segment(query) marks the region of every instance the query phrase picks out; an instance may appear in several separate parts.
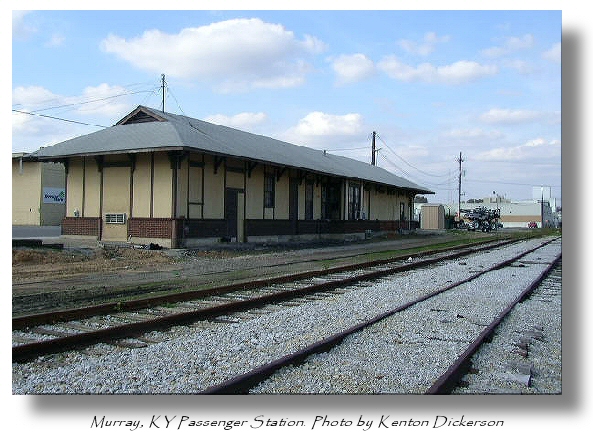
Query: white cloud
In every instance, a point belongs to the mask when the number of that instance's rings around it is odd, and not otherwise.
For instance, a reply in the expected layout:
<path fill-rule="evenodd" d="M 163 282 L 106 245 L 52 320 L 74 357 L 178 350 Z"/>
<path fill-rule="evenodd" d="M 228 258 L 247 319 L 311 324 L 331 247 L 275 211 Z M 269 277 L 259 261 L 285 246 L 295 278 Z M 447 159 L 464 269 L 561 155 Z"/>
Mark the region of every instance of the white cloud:
<path fill-rule="evenodd" d="M 477 80 L 483 77 L 494 75 L 498 72 L 497 66 L 482 65 L 476 62 L 470 61 L 459 61 L 449 65 L 443 66 L 434 66 L 428 63 L 424 63 L 414 67 L 404 64 L 396 57 L 392 55 L 384 58 L 377 66 L 391 78 L 407 82 L 417 81 L 431 83 L 461 84 Z"/>
<path fill-rule="evenodd" d="M 553 158 L 554 159 L 559 158 L 561 154 L 561 143 L 555 140 L 551 141 L 547 141 L 542 138 L 537 138 L 528 141 L 521 145 L 509 147 L 501 147 L 492 149 L 477 155 L 473 158 L 477 161 L 500 161 L 523 160 L 536 159 L 540 160 Z"/>
<path fill-rule="evenodd" d="M 304 40 L 301 44 L 311 53 L 323 53 L 328 49 L 328 45 L 317 38 L 313 36 L 309 35 L 305 35 Z"/>
<path fill-rule="evenodd" d="M 26 22 L 25 19 L 26 15 L 30 13 L 30 11 L 12 11 L 12 34 L 14 38 L 25 39 L 37 32 L 37 29 Z"/>
<path fill-rule="evenodd" d="M 135 38 L 127 39 L 114 35 L 109 35 L 100 45 L 106 53 L 112 53 L 140 69 L 180 78 L 194 78 L 219 84 L 220 89 L 228 91 L 241 90 L 252 88 L 268 88 L 291 87 L 302 84 L 311 68 L 304 58 L 324 51 L 327 47 L 323 42 L 307 34 L 301 41 L 295 37 L 294 33 L 277 24 L 270 24 L 257 19 L 234 19 L 196 28 L 186 28 L 175 34 L 168 34 L 158 30 L 150 30 Z"/>
<path fill-rule="evenodd" d="M 15 109 L 31 109 L 40 105 L 48 106 L 62 103 L 63 98 L 40 86 L 34 86 L 24 87 L 20 86 L 13 90 L 12 99 L 12 105 L 18 107 Z"/>
<path fill-rule="evenodd" d="M 353 113 L 342 115 L 334 115 L 321 112 L 311 112 L 299 121 L 298 125 L 294 129 L 295 134 L 303 136 L 322 136 L 345 135 L 355 135 L 360 134 L 362 126 L 362 115 Z"/>
<path fill-rule="evenodd" d="M 89 114 L 113 117 L 120 116 L 131 108 L 125 95 L 129 93 L 124 87 L 103 83 L 95 87 L 91 86 L 87 87 L 83 90 L 82 95 L 67 100 L 71 101 L 76 100 L 79 102 L 86 102 L 78 107 L 77 111 L 82 114 Z"/>
<path fill-rule="evenodd" d="M 262 112 L 255 113 L 249 112 L 244 112 L 235 115 L 229 116 L 221 114 L 217 114 L 206 117 L 205 120 L 212 123 L 232 127 L 239 129 L 248 129 L 267 121 L 267 115 Z"/>
<path fill-rule="evenodd" d="M 534 42 L 534 38 L 532 34 L 527 34 L 522 37 L 512 37 L 508 38 L 505 45 L 511 50 L 514 51 L 528 49 L 533 47 Z"/>
<path fill-rule="evenodd" d="M 398 155 L 407 159 L 415 159 L 428 157 L 432 154 L 426 146 L 422 145 L 409 144 L 404 147 L 397 148 L 395 149 Z"/>
<path fill-rule="evenodd" d="M 451 37 L 447 36 L 440 37 L 434 32 L 429 32 L 424 35 L 424 39 L 420 42 L 416 42 L 411 40 L 400 40 L 398 43 L 400 47 L 406 51 L 417 55 L 426 56 L 433 52 L 437 43 L 449 42 L 450 38 Z"/>
<path fill-rule="evenodd" d="M 374 62 L 363 54 L 357 53 L 358 54 L 346 55 L 342 55 L 332 60 L 332 67 L 337 76 L 337 84 L 341 85 L 349 83 L 361 81 L 373 75 L 375 71 Z"/>
<path fill-rule="evenodd" d="M 503 135 L 497 131 L 485 131 L 480 128 L 470 128 L 468 129 L 453 129 L 443 134 L 446 137 L 457 139 L 494 139 L 499 138 Z"/>
<path fill-rule="evenodd" d="M 13 134 L 17 134 L 21 133 L 26 134 L 34 134 L 40 132 L 40 125 L 41 124 L 37 123 L 36 117 L 25 113 L 15 112 L 13 110 L 12 117 L 12 130 Z"/>
<path fill-rule="evenodd" d="M 519 60 L 517 59 L 515 60 L 510 60 L 505 62 L 504 64 L 505 66 L 515 70 L 521 74 L 529 74 L 534 72 L 534 67 L 528 62 L 523 60 Z"/>
<path fill-rule="evenodd" d="M 105 84 L 86 87 L 78 96 L 64 96 L 56 94 L 41 86 L 16 87 L 13 91 L 12 134 L 13 151 L 32 151 L 42 146 L 50 145 L 60 141 L 100 129 L 101 125 L 106 126 L 113 122 L 115 117 L 120 118 L 122 114 L 131 110 L 134 106 L 128 103 L 127 90 L 122 87 Z"/>
<path fill-rule="evenodd" d="M 557 63 L 561 63 L 561 43 L 556 43 L 547 51 L 542 54 L 543 59 Z"/>
<path fill-rule="evenodd" d="M 31 109 L 42 105 L 49 106 L 57 103 L 61 101 L 60 96 L 54 94 L 45 88 L 37 86 L 29 87 L 18 87 L 13 90 L 12 101 L 13 110 L 12 115 L 12 131 L 13 135 L 24 134 L 36 134 L 44 131 L 44 128 L 51 125 L 49 121 L 33 115 L 27 114 Z"/>
<path fill-rule="evenodd" d="M 486 123 L 493 124 L 515 124 L 532 122 L 542 118 L 543 114 L 539 111 L 525 110 L 497 109 L 492 109 L 487 112 L 480 115 L 480 120 Z"/>
<path fill-rule="evenodd" d="M 531 34 L 527 34 L 521 37 L 511 37 L 507 38 L 501 46 L 496 46 L 485 49 L 482 52 L 483 55 L 492 58 L 496 58 L 507 55 L 514 52 L 518 51 L 532 48 L 534 43 L 534 38 Z"/>
<path fill-rule="evenodd" d="M 49 41 L 48 40 L 45 44 L 46 47 L 58 47 L 62 45 L 65 40 L 65 37 L 59 34 L 53 34 Z"/>
<path fill-rule="evenodd" d="M 89 86 L 82 90 L 81 94 L 74 96 L 64 96 L 58 95 L 42 87 L 38 86 L 18 87 L 13 90 L 12 102 L 15 109 L 32 112 L 40 112 L 51 113 L 53 109 L 69 107 L 76 114 L 90 114 L 111 117 L 118 116 L 129 109 L 129 104 L 124 96 L 129 93 L 126 89 L 120 86 L 103 83 L 97 86 Z"/>

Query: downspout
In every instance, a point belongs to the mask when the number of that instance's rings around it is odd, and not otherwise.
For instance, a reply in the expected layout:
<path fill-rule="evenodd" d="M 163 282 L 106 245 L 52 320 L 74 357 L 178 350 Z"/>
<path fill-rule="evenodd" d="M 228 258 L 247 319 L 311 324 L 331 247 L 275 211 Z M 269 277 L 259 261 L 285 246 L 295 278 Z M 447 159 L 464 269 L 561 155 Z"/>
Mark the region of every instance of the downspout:
<path fill-rule="evenodd" d="M 100 190 L 99 205 L 99 209 L 98 240 L 100 241 L 102 240 L 103 220 L 103 187 L 104 183 L 103 164 L 103 156 L 97 156 L 96 160 L 99 171 L 101 175 L 100 178 Z"/>
<path fill-rule="evenodd" d="M 176 154 L 174 157 L 171 157 L 172 173 L 172 218 L 171 225 L 172 223 L 171 238 L 171 248 L 173 249 L 178 247 L 177 236 L 177 199 L 178 177 L 178 172 L 179 158 Z"/>

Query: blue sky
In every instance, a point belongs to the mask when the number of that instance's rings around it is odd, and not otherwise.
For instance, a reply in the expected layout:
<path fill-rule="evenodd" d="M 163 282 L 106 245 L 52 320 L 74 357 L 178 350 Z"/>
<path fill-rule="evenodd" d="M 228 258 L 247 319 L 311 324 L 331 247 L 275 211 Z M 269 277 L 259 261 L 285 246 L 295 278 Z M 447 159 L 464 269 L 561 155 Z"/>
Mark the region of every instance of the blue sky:
<path fill-rule="evenodd" d="M 560 47 L 562 31 L 562 11 L 257 11 L 86 11 L 46 10 L 12 13 L 12 152 L 29 151 L 112 125 L 138 105 L 161 108 L 160 79 L 164 72 L 167 85 L 166 110 L 370 162 L 372 131 L 377 131 L 378 165 L 437 192 L 428 199 L 437 203 L 457 200 L 458 155 L 464 157 L 463 199 L 479 198 L 496 193 L 517 200 L 532 198 L 532 186 L 552 186 L 552 196 L 561 198 L 561 78 Z"/>

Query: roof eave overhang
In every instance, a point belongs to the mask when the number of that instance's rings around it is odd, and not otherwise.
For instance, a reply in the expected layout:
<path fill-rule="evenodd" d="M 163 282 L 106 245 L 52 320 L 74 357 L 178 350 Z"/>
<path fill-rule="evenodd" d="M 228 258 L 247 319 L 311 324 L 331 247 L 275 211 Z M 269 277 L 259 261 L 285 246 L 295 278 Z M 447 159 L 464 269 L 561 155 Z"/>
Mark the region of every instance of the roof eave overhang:
<path fill-rule="evenodd" d="M 161 146 L 157 147 L 133 149 L 117 150 L 104 151 L 84 152 L 68 154 L 61 154 L 48 156 L 38 155 L 37 157 L 39 161 L 50 161 L 61 160 L 69 158 L 95 156 L 117 155 L 126 154 L 148 153 L 157 152 L 182 151 L 192 149 L 182 146 Z"/>
<path fill-rule="evenodd" d="M 83 157 L 85 156 L 89 157 L 113 155 L 164 152 L 186 151 L 190 152 L 201 153 L 223 157 L 249 161 L 272 166 L 281 167 L 286 167 L 323 176 L 344 178 L 354 180 L 363 181 L 364 183 L 375 184 L 396 189 L 408 191 L 417 194 L 435 194 L 432 191 L 420 188 L 400 186 L 379 181 L 369 180 L 362 179 L 358 177 L 350 177 L 346 175 L 339 175 L 299 166 L 290 165 L 243 156 L 219 153 L 197 147 L 183 146 L 158 146 L 158 147 L 116 150 L 104 151 L 84 152 L 48 156 L 38 155 L 37 158 L 40 161 L 63 161 L 69 158 Z"/>

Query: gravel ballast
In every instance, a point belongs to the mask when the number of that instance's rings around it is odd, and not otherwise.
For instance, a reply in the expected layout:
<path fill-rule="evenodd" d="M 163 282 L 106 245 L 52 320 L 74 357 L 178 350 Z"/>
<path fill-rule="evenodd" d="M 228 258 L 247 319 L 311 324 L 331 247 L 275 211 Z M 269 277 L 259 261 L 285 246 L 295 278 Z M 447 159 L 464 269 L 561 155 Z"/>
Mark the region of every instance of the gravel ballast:
<path fill-rule="evenodd" d="M 178 327 L 159 335 L 166 340 L 140 349 L 131 349 L 101 345 L 84 350 L 42 357 L 31 363 L 13 364 L 13 394 L 55 393 L 196 393 L 229 378 L 298 350 L 329 335 L 364 321 L 410 300 L 463 278 L 468 272 L 480 270 L 497 264 L 507 255 L 519 253 L 543 243 L 539 238 L 500 249 L 427 268 L 382 279 L 371 285 L 347 288 L 344 293 L 331 296 L 325 299 L 279 310 L 233 324 L 198 323 L 192 326 Z M 407 316 L 397 315 L 348 338 L 344 343 L 327 353 L 313 357 L 302 366 L 280 373 L 256 389 L 261 392 L 348 393 L 400 392 L 419 392 L 428 382 L 435 371 L 447 366 L 457 353 L 461 344 L 468 341 L 476 330 L 488 322 L 492 312 L 501 310 L 512 296 L 530 283 L 561 250 L 560 240 L 538 253 L 539 260 L 513 268 L 515 276 L 504 279 L 496 278 L 497 271 L 480 277 L 471 289 L 457 288 L 455 292 L 461 301 L 464 295 L 480 293 L 488 304 L 461 310 L 453 306 L 452 296 L 418 305 L 419 311 Z M 335 372 L 328 377 L 326 364 L 316 376 L 314 367 L 309 366 L 309 374 L 295 376 L 299 386 L 288 376 L 301 368 L 324 360 L 335 361 Z M 422 354 L 423 348 L 434 349 L 435 339 L 443 348 L 428 358 Z M 342 350 L 346 359 L 337 359 Z"/>

